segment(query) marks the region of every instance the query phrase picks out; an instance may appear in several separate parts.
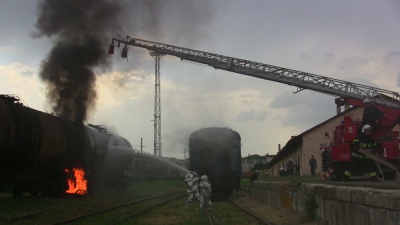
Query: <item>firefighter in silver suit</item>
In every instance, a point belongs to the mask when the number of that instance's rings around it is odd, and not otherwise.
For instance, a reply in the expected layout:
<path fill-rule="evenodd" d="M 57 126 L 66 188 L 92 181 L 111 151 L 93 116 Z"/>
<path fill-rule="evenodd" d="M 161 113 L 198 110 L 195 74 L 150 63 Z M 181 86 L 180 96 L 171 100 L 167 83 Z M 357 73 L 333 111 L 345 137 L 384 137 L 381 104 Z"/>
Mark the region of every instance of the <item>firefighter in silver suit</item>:
<path fill-rule="evenodd" d="M 210 198 L 212 190 L 211 185 L 206 175 L 202 175 L 200 179 L 200 207 L 206 207 L 210 208 L 212 207 L 212 203 L 210 200 Z"/>
<path fill-rule="evenodd" d="M 186 204 L 188 206 L 192 200 L 194 195 L 200 202 L 199 187 L 199 177 L 196 172 L 192 171 L 190 171 L 186 174 L 185 179 L 186 184 L 187 182 L 187 190 L 188 196 Z"/>

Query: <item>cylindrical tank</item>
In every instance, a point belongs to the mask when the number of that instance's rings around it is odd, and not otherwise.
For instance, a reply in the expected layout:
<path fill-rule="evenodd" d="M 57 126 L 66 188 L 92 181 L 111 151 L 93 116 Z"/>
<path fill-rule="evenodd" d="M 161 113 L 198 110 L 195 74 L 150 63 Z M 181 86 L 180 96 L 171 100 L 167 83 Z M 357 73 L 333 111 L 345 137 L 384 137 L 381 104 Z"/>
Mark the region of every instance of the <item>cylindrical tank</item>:
<path fill-rule="evenodd" d="M 97 184 L 101 186 L 110 185 L 115 188 L 120 189 L 126 188 L 126 178 L 130 165 L 132 162 L 134 153 L 131 144 L 124 138 L 120 136 L 112 134 L 102 130 L 96 129 L 89 125 L 87 129 L 90 142 L 90 150 L 85 158 L 89 159 L 90 164 L 88 166 L 92 176 Z"/>
<path fill-rule="evenodd" d="M 14 194 L 19 194 L 28 191 L 35 194 L 39 191 L 55 194 L 63 194 L 68 187 L 66 169 L 81 167 L 94 181 L 106 173 L 105 179 L 113 179 L 102 183 L 114 182 L 117 186 L 121 186 L 121 182 L 114 179 L 122 178 L 132 160 L 133 150 L 131 144 L 125 139 L 119 136 L 111 134 L 105 131 L 86 126 L 81 123 L 64 120 L 58 117 L 29 108 L 17 103 L 14 98 L 0 94 L 0 183 L 14 183 Z"/>
<path fill-rule="evenodd" d="M 190 170 L 197 172 L 200 175 L 207 175 L 213 188 L 213 193 L 222 192 L 227 194 L 231 193 L 233 189 L 240 189 L 241 169 L 241 138 L 238 132 L 232 130 L 227 128 L 213 127 L 209 128 L 203 128 L 192 133 L 189 138 L 190 166 Z"/>

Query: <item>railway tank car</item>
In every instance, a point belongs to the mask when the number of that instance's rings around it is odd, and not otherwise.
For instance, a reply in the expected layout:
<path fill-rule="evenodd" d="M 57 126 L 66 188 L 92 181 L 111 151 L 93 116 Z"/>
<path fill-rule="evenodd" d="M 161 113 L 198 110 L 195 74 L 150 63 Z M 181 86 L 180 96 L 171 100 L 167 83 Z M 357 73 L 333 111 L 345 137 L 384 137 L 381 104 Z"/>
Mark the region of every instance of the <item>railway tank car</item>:
<path fill-rule="evenodd" d="M 133 157 L 133 150 L 131 145 L 125 138 L 109 133 L 101 127 L 92 125 L 86 126 L 81 123 L 67 121 L 61 118 L 23 106 L 17 97 L 8 95 L 0 95 L 0 184 L 12 184 L 14 197 L 26 192 L 35 195 L 39 193 L 55 195 L 61 195 L 72 189 L 69 180 L 76 185 L 73 170 L 79 168 L 83 170 L 85 175 L 86 190 L 74 190 L 86 193 L 99 186 L 110 185 L 120 189 L 126 187 L 124 175 L 128 169 Z"/>
<path fill-rule="evenodd" d="M 241 138 L 238 132 L 231 129 L 218 127 L 212 127 L 208 128 L 203 128 L 192 133 L 189 138 L 190 170 L 196 172 L 200 175 L 207 175 L 212 186 L 213 195 L 216 194 L 224 196 L 231 194 L 234 189 L 240 189 L 241 171 Z"/>

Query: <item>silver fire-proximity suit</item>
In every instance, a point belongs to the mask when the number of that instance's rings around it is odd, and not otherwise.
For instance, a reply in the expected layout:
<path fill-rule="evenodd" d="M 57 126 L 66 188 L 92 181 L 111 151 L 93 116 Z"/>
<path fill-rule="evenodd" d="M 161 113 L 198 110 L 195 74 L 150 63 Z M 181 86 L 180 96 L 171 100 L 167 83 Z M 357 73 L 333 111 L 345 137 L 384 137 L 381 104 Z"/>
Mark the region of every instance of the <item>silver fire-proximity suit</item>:
<path fill-rule="evenodd" d="M 200 186 L 199 184 L 200 190 L 200 207 L 206 207 L 210 208 L 212 207 L 212 203 L 210 199 L 211 194 L 212 190 L 211 185 L 206 175 L 202 175 L 200 179 Z"/>
<path fill-rule="evenodd" d="M 201 199 L 199 192 L 199 176 L 193 171 L 191 171 L 187 173 L 185 177 L 185 181 L 187 184 L 187 190 L 188 196 L 187 200 L 186 205 L 189 205 L 193 198 L 194 195 L 199 201 L 202 201 L 199 199 Z"/>

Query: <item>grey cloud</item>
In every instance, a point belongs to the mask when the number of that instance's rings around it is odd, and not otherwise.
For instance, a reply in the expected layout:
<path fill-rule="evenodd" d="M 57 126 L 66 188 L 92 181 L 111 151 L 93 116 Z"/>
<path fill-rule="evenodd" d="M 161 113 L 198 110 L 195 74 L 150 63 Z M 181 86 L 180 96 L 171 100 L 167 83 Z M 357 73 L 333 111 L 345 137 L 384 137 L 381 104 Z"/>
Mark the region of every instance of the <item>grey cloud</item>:
<path fill-rule="evenodd" d="M 397 78 L 397 86 L 400 87 L 400 73 L 399 71 Z"/>
<path fill-rule="evenodd" d="M 29 69 L 26 69 L 21 72 L 21 74 L 24 76 L 31 77 L 35 74 L 34 73 L 33 71 Z"/>
<path fill-rule="evenodd" d="M 267 115 L 268 115 L 267 111 L 264 111 L 258 112 L 254 110 L 247 110 L 243 111 L 233 120 L 241 122 L 258 121 L 263 121 L 265 120 Z"/>
<path fill-rule="evenodd" d="M 242 98 L 249 98 L 254 97 L 256 96 L 252 93 L 246 93 L 248 94 L 243 94 L 239 96 Z"/>
<path fill-rule="evenodd" d="M 303 59 L 311 58 L 311 55 L 307 54 L 302 54 L 301 57 Z"/>
<path fill-rule="evenodd" d="M 16 47 L 8 46 L 2 46 L 4 47 L 0 47 L 0 53 L 21 53 L 23 52 L 22 49 Z"/>
<path fill-rule="evenodd" d="M 400 57 L 400 51 L 394 51 L 396 52 L 391 52 L 386 55 L 386 57 Z"/>
<path fill-rule="evenodd" d="M 173 0 L 169 1 L 159 0 L 154 0 L 150 1 L 146 0 L 127 1 L 123 1 L 128 2 L 124 17 L 126 18 L 125 27 L 127 27 L 127 32 L 133 36 L 155 41 L 171 43 L 170 42 L 176 42 L 183 43 L 183 45 L 192 45 L 201 41 L 208 37 L 208 27 L 213 21 L 214 14 L 211 2 L 210 0 L 200 1 L 189 0 L 185 1 Z"/>
<path fill-rule="evenodd" d="M 335 114 L 335 110 L 334 97 L 314 92 L 305 89 L 302 93 L 295 94 L 295 95 L 288 92 L 283 93 L 277 96 L 268 107 L 279 109 L 286 109 L 287 113 L 278 115 L 275 118 L 281 122 L 283 126 L 293 126 L 299 128 L 303 130 L 307 129 L 313 126 L 317 123 L 321 122 L 331 117 Z"/>
<path fill-rule="evenodd" d="M 274 99 L 269 106 L 272 108 L 288 108 L 293 107 L 297 105 L 301 104 L 301 102 L 295 99 L 293 94 L 288 92 L 284 92 L 276 97 Z"/>
<path fill-rule="evenodd" d="M 326 53 L 324 56 L 324 57 L 329 58 L 330 58 L 330 59 L 335 57 L 335 54 L 331 52 L 332 53 Z"/>
<path fill-rule="evenodd" d="M 331 52 L 327 52 L 329 53 L 321 54 L 323 55 L 319 54 L 315 55 L 311 54 L 307 54 L 305 53 L 301 54 L 300 58 L 305 61 L 308 60 L 308 62 L 315 62 L 321 59 L 324 60 L 329 60 L 329 61 L 334 59 L 335 57 L 335 53 Z"/>
<path fill-rule="evenodd" d="M 243 100 L 240 102 L 246 105 L 250 105 L 254 102 L 253 101 Z"/>
<path fill-rule="evenodd" d="M 384 62 L 386 63 L 390 63 L 394 61 L 397 61 L 397 63 L 400 59 L 400 51 L 393 51 L 395 52 L 391 52 L 384 56 Z"/>

